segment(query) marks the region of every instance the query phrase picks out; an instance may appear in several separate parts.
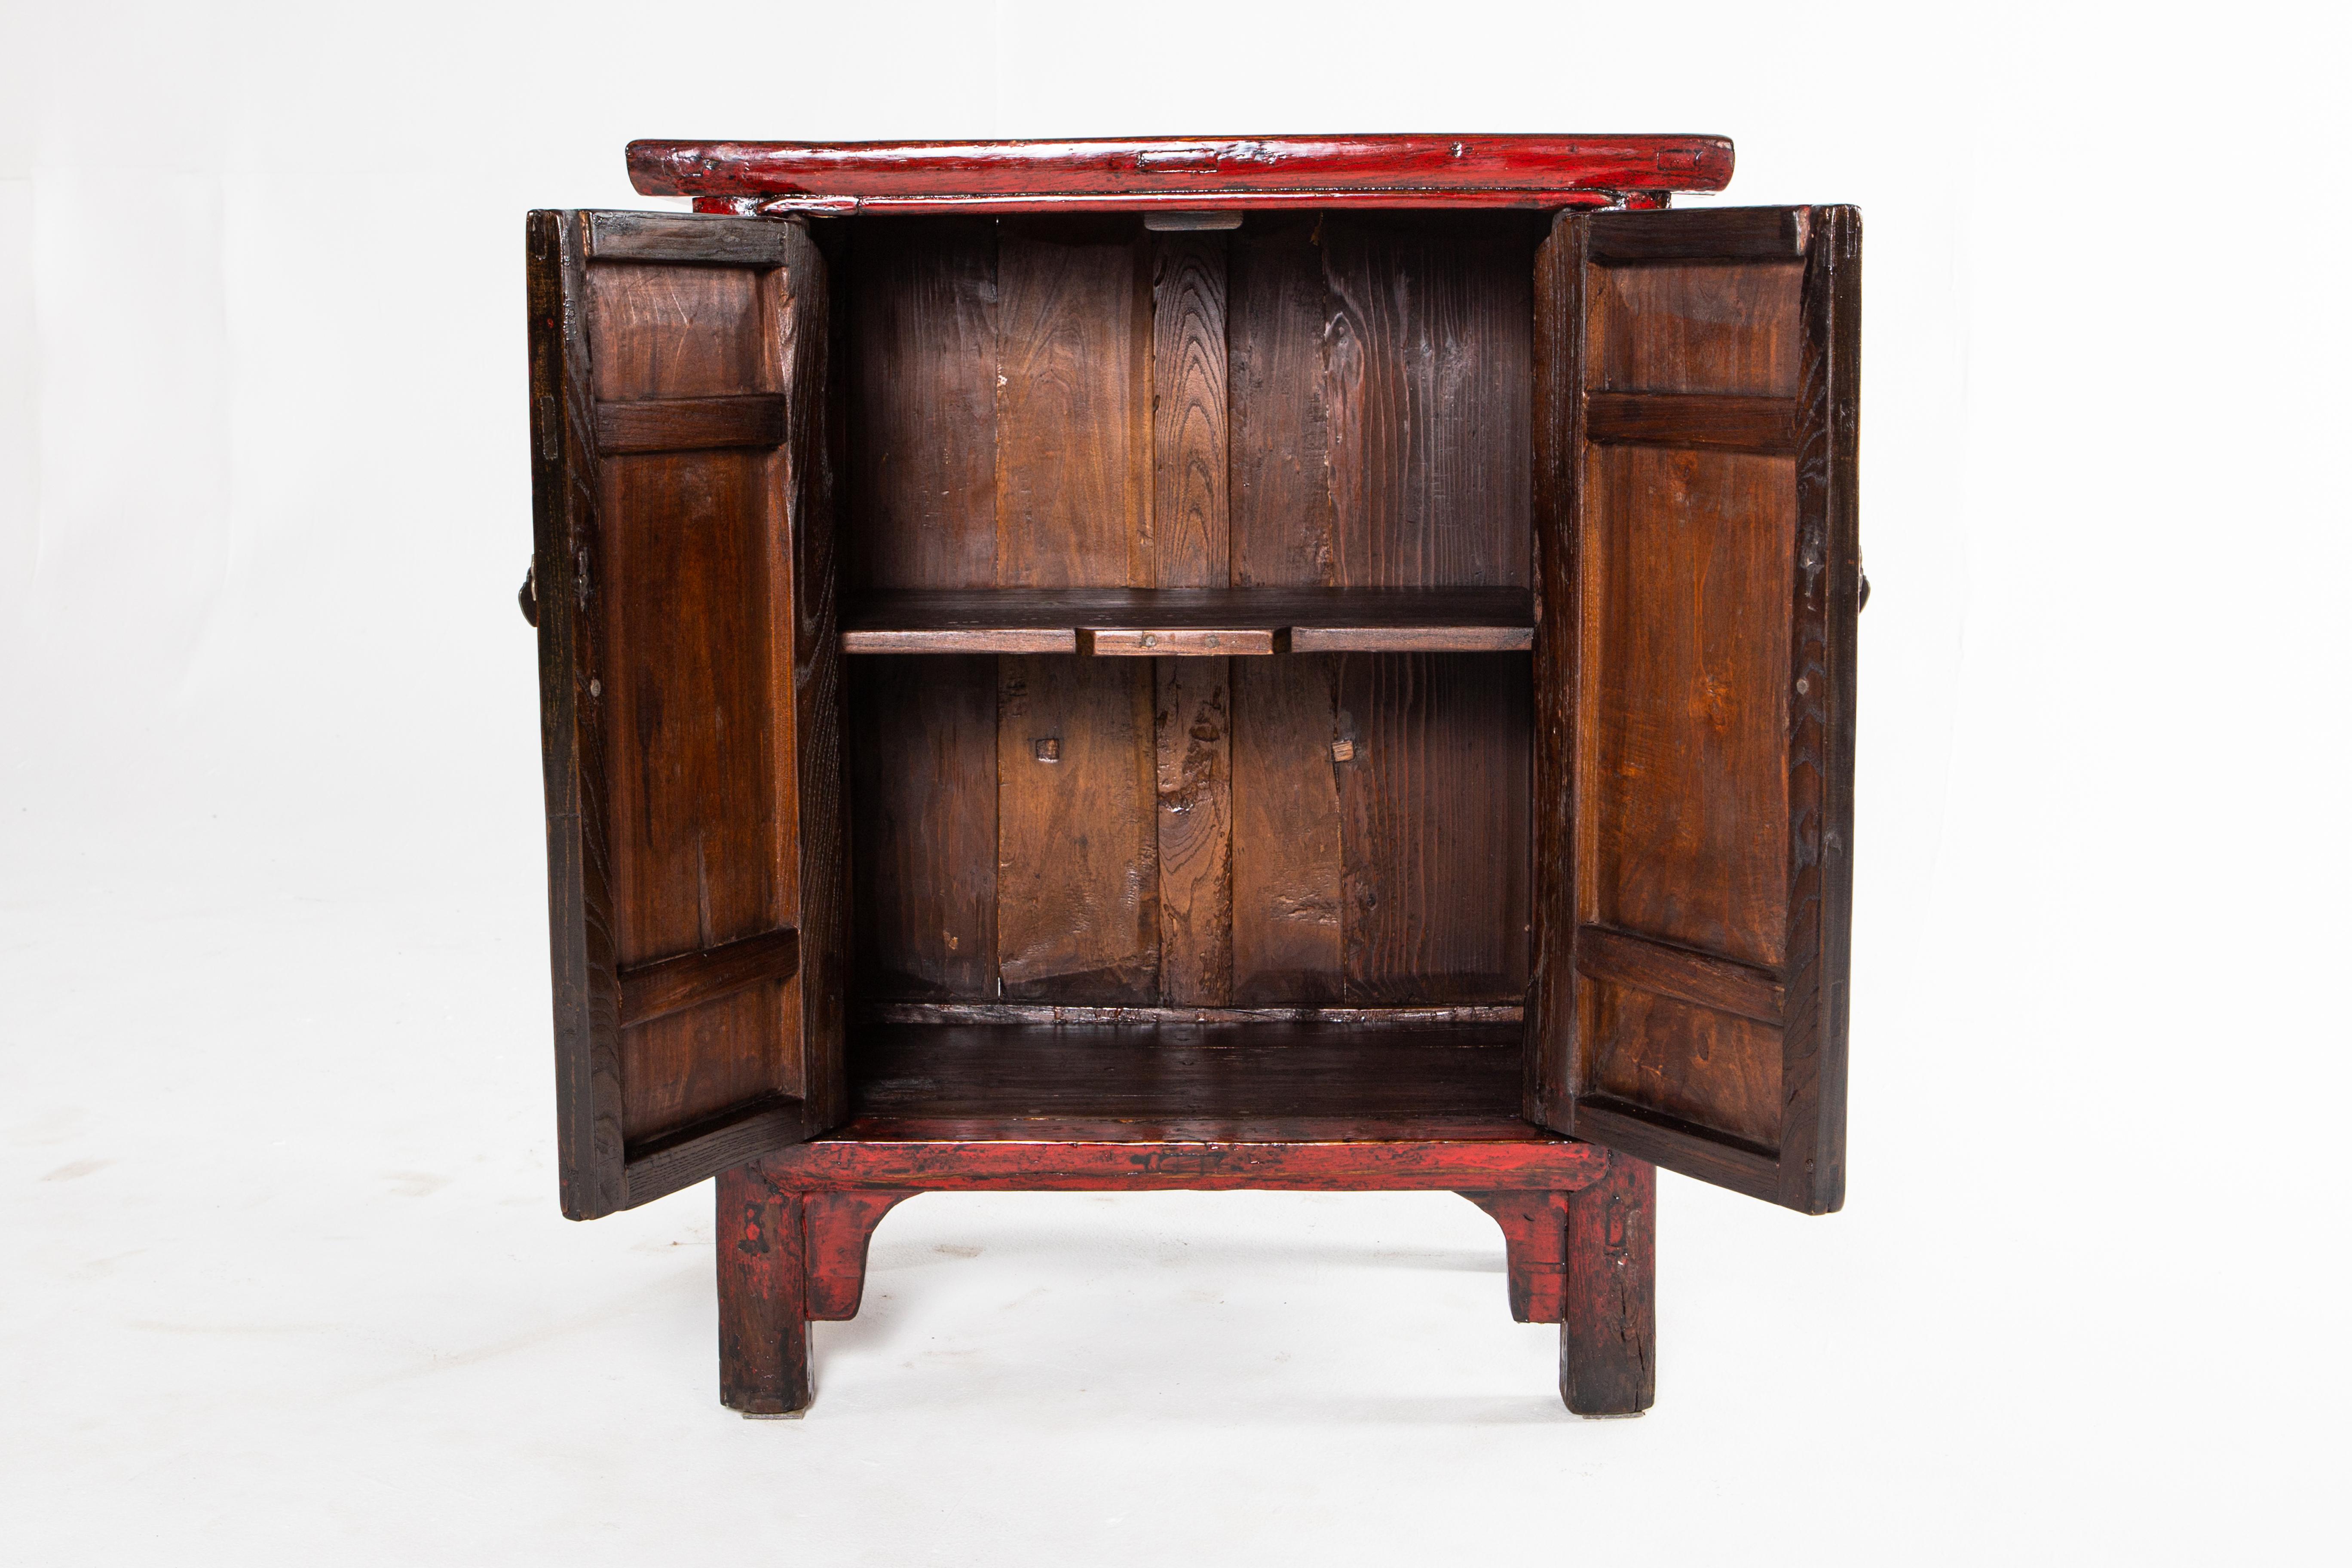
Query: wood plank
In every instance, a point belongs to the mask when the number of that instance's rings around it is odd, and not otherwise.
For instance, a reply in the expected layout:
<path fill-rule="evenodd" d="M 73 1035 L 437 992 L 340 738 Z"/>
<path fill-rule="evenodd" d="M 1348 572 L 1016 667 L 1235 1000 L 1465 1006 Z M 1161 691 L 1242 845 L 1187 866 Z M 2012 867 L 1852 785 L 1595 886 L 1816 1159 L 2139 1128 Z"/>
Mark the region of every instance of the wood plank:
<path fill-rule="evenodd" d="M 1510 1026 L 1453 1026 L 1368 1032 L 1317 1025 L 1255 1024 L 1239 1026 L 867 1026 L 860 1030 L 856 1056 L 857 1114 L 935 1117 L 1045 1116 L 1139 1118 L 1448 1115 L 1509 1116 L 1520 1092 L 1517 1030 Z"/>
<path fill-rule="evenodd" d="M 798 968 L 798 931 L 787 928 L 740 940 L 714 948 L 622 970 L 619 1019 L 625 1028 L 731 996 L 752 986 L 790 977 Z"/>
<path fill-rule="evenodd" d="M 1630 447 L 1591 449 L 1582 564 L 1586 645 L 1583 786 L 1592 842 L 1580 921 L 1633 931 L 1772 971 L 1783 963 L 1790 894 L 1788 739 L 1795 488 L 1792 458 Z"/>
<path fill-rule="evenodd" d="M 780 1144 L 804 1138 L 822 1129 L 812 1123 L 807 1108 L 801 1100 L 771 1095 L 629 1146 L 627 1170 L 629 1206 L 635 1206 L 702 1182 L 751 1160 Z"/>
<path fill-rule="evenodd" d="M 861 1010 L 862 1021 L 872 1024 L 979 1025 L 1129 1024 L 1133 1025 L 1279 1023 L 1344 1025 L 1368 1029 L 1463 1024 L 1516 1024 L 1523 1021 L 1523 1008 L 1516 1005 L 1365 1008 L 1306 1005 L 1213 1006 L 1203 1005 L 1097 1006 L 998 1003 L 876 1003 Z"/>
<path fill-rule="evenodd" d="M 1538 250 L 1534 276 L 1533 394 L 1533 541 L 1540 626 L 1533 663 L 1534 735 L 1533 815 L 1534 879 L 1530 912 L 1531 978 L 1528 999 L 1528 1082 L 1523 1114 L 1541 1126 L 1566 1127 L 1571 1114 L 1576 1061 L 1572 948 L 1577 918 L 1577 766 L 1580 497 L 1581 493 L 1588 267 L 1583 254 L 1588 226 L 1571 215 L 1561 216 Z"/>
<path fill-rule="evenodd" d="M 1350 655 L 1339 661 L 1339 742 L 1349 752 L 1337 764 L 1342 811 L 1344 957 L 1348 999 L 1360 1004 L 1520 1000 L 1526 988 L 1529 847 L 1528 783 L 1531 700 L 1527 663 L 1465 655 Z"/>
<path fill-rule="evenodd" d="M 1267 656 L 1276 652 L 1277 632 L 1265 628 L 1243 629 L 1229 626 L 1214 629 L 1159 627 L 1140 628 L 1079 628 L 1078 651 L 1089 656 L 1110 657 L 1222 658 L 1227 656 Z"/>
<path fill-rule="evenodd" d="M 1627 394 L 1595 393 L 1587 396 L 1585 437 L 1594 444 L 1654 446 L 1777 455 L 1794 454 L 1796 405 L 1792 398 L 1651 393 Z"/>
<path fill-rule="evenodd" d="M 851 581 L 865 588 L 985 588 L 996 582 L 997 253 L 994 223 L 950 219 L 916 224 L 880 222 L 853 226 L 854 267 L 850 302 L 851 514 L 856 521 Z"/>
<path fill-rule="evenodd" d="M 777 705 L 790 719 L 790 752 L 778 751 L 771 766 L 780 781 L 776 810 L 791 834 L 777 842 L 782 915 L 800 929 L 800 973 L 783 986 L 796 1028 L 782 1090 L 803 1099 L 808 1131 L 832 1125 L 845 1115 L 845 1023 L 848 984 L 847 834 L 838 612 L 840 570 L 833 479 L 838 460 L 832 412 L 842 401 L 829 350 L 842 327 L 833 308 L 824 260 L 802 226 L 783 226 L 784 266 L 761 277 L 768 337 L 789 406 L 787 440 L 769 460 L 769 481 L 784 501 L 786 531 L 770 545 L 772 557 L 789 565 L 789 577 L 770 584 L 771 613 L 779 618 L 766 640 L 769 681 Z"/>
<path fill-rule="evenodd" d="M 853 655 L 923 654 L 1076 654 L 1079 650 L 1079 632 L 1074 628 L 1035 628 L 1003 626 L 945 628 L 854 629 L 842 633 L 843 652 Z"/>
<path fill-rule="evenodd" d="M 793 247 L 786 228 L 806 229 L 804 220 L 777 218 L 756 224 L 695 215 L 614 212 L 584 213 L 585 257 L 593 262 L 670 263 L 745 268 L 782 267 Z"/>
<path fill-rule="evenodd" d="M 1577 1003 L 1582 1025 L 1582 1061 L 1580 1079 L 1591 1093 L 1644 1107 L 1766 1149 L 1779 1146 L 1781 1116 L 1781 1029 L 1777 1026 L 1628 986 L 1583 970 L 1580 959 Z"/>
<path fill-rule="evenodd" d="M 843 616 L 847 647 L 893 652 L 879 637 L 916 633 L 968 633 L 985 638 L 1032 631 L 1072 637 L 1072 642 L 1034 648 L 1007 648 L 991 642 L 963 651 L 1068 651 L 1078 629 L 1153 631 L 1286 631 L 1310 638 L 1377 637 L 1389 633 L 1462 637 L 1478 647 L 1513 644 L 1535 626 L 1532 595 L 1524 588 L 1335 589 L 1333 588 L 913 590 L 872 592 L 855 596 Z"/>
<path fill-rule="evenodd" d="M 849 709 L 857 993 L 863 998 L 987 998 L 996 995 L 998 671 L 994 658 L 863 658 L 851 664 Z"/>
<path fill-rule="evenodd" d="M 635 189 L 648 195 L 773 197 L 840 212 L 891 201 L 940 205 L 990 198 L 1102 205 L 1159 196 L 1174 207 L 1222 208 L 1234 203 L 1305 195 L 1324 203 L 1353 194 L 1387 205 L 1432 201 L 1465 207 L 1507 201 L 1552 205 L 1579 194 L 1721 190 L 1732 173 L 1733 149 L 1727 138 L 1699 135 L 1461 135 L 1455 134 L 858 142 L 637 141 L 628 145 L 628 164 Z"/>
<path fill-rule="evenodd" d="M 1315 217 L 1279 217 L 1253 222 L 1229 241 L 1229 336 L 1231 574 L 1235 586 L 1327 586 L 1337 583 L 1325 368 L 1325 334 L 1329 304 Z"/>
<path fill-rule="evenodd" d="M 1234 776 L 1234 1001 L 1243 1004 L 1310 1005 L 1339 1002 L 1343 995 L 1341 822 L 1333 747 L 1338 739 L 1336 658 L 1309 656 L 1271 660 L 1244 659 L 1232 667 L 1235 721 L 1232 743 Z"/>
<path fill-rule="evenodd" d="M 527 226 L 534 552 L 532 572 L 538 633 L 561 1205 L 567 1218 L 593 1219 L 627 1206 L 615 926 L 611 889 L 604 731 L 588 687 L 602 672 L 601 615 L 588 610 L 585 577 L 604 531 L 593 434 L 594 366 L 589 350 L 584 226 L 572 215 L 534 211 Z"/>
<path fill-rule="evenodd" d="M 1152 666 L 1128 661 L 1008 656 L 1000 661 L 998 781 L 998 936 L 1003 995 L 1008 999 L 1094 1003 L 1149 1003 L 1158 1000 L 1158 913 Z"/>
<path fill-rule="evenodd" d="M 1776 1201 L 1806 1213 L 1835 1212 L 1844 1194 L 1849 986 L 1851 952 L 1857 634 L 1862 585 L 1858 489 L 1858 428 L 1861 292 L 1861 214 L 1851 206 L 1816 207 L 1802 289 L 1803 348 L 1800 381 L 1801 437 L 1796 472 L 1796 560 L 1822 566 L 1797 574 L 1787 688 L 1791 694 L 1790 713 L 1788 1026 L 1783 1044 L 1780 1187 Z"/>
<path fill-rule="evenodd" d="M 1591 296 L 1588 385 L 1592 391 L 1710 394 L 1792 398 L 1797 390 L 1802 337 L 1799 307 L 1803 262 L 1790 259 L 1773 263 L 1691 261 L 1598 268 L 1586 279 Z"/>
<path fill-rule="evenodd" d="M 1145 250 L 1131 220 L 1040 220 L 1003 225 L 998 250 L 999 381 L 996 411 L 997 583 L 1008 586 L 1115 586 L 1133 582 L 1149 540 L 1150 493 L 1150 293 Z"/>
<path fill-rule="evenodd" d="M 1774 1152 L 1626 1101 L 1590 1093 L 1579 1097 L 1575 1110 L 1579 1136 L 1657 1165 L 1748 1195 L 1776 1202 L 1779 1184 L 1778 1159 Z"/>
<path fill-rule="evenodd" d="M 588 266 L 583 279 L 586 302 L 583 327 L 593 348 L 593 384 L 595 398 L 605 401 L 724 396 L 780 391 L 758 273 L 739 268 L 683 265 Z"/>
<path fill-rule="evenodd" d="M 1805 254 L 1812 209 L 1801 207 L 1722 207 L 1679 211 L 1671 226 L 1641 221 L 1646 215 L 1596 214 L 1591 220 L 1589 258 L 1596 264 L 1711 259 L 1763 261 L 1794 259 Z"/>
<path fill-rule="evenodd" d="M 1154 495 L 1150 513 L 1150 547 L 1146 569 L 1135 580 L 1153 587 L 1224 587 L 1230 576 L 1225 237 L 1216 233 L 1164 233 L 1154 236 L 1153 335 L 1151 353 Z"/>
<path fill-rule="evenodd" d="M 1580 973 L 1767 1024 L 1779 1025 L 1784 1018 L 1784 988 L 1779 977 L 1769 971 L 1609 928 L 1587 925 L 1576 931 L 1575 964 Z"/>
<path fill-rule="evenodd" d="M 1323 250 L 1334 311 L 1326 335 L 1336 561 L 1333 581 L 1343 586 L 1526 585 L 1529 579 L 1531 232 L 1518 218 L 1456 218 L 1441 225 L 1407 219 L 1333 218 L 1324 226 Z"/>
<path fill-rule="evenodd" d="M 1525 652 L 1534 647 L 1534 626 L 1338 626 L 1292 627 L 1287 635 L 1288 651 L 1298 653 L 1377 652 Z"/>
<path fill-rule="evenodd" d="M 790 827 L 779 816 L 774 747 L 780 721 L 769 670 L 772 530 L 781 532 L 763 454 L 736 451 L 616 458 L 603 463 L 604 539 L 601 560 L 604 671 L 591 690 L 611 735 L 630 740 L 608 748 L 616 958 L 624 969 L 699 952 L 794 922 L 776 870 Z M 792 1070 L 778 985 L 763 985 L 688 1014 L 673 1014 L 623 1032 L 624 1134 L 633 1143 L 789 1087 Z"/>
<path fill-rule="evenodd" d="M 782 440 L 785 431 L 785 400 L 776 394 L 754 394 L 742 395 L 599 402 L 596 408 L 598 450 L 604 455 L 681 451 L 708 448 L 772 447 Z"/>
<path fill-rule="evenodd" d="M 1157 787 L 1160 1001 L 1176 1005 L 1223 1005 L 1233 999 L 1233 943 L 1231 702 L 1229 664 L 1222 658 L 1167 658 L 1156 662 L 1155 765 Z M 1236 634 L 1192 633 L 1208 640 L 1210 651 Z M 1259 633 L 1265 647 L 1233 650 L 1271 652 L 1271 634 Z M 1181 652 L 1181 639 L 1172 637 L 1161 646 Z M 1104 652 L 1100 638 L 1118 634 L 1098 634 L 1092 651 Z"/>

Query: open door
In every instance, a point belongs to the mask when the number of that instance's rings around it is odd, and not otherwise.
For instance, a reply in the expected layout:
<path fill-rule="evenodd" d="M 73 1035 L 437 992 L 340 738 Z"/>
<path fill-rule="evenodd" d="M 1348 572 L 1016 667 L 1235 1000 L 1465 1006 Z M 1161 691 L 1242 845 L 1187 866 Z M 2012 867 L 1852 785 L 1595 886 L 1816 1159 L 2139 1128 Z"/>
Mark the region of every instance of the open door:
<path fill-rule="evenodd" d="M 1555 1129 L 1802 1212 L 1831 1213 L 1843 1204 L 1856 624 L 1861 589 L 1856 510 L 1856 386 L 1859 353 L 1859 213 L 1837 206 L 1615 213 L 1562 216 L 1539 254 L 1537 285 L 1537 514 L 1541 554 L 1538 784 L 1539 881 L 1531 1028 L 1530 1119 Z"/>
<path fill-rule="evenodd" d="M 788 220 L 535 211 L 528 223 L 536 552 L 526 596 L 540 635 L 562 1211 L 587 1219 L 646 1202 L 837 1123 L 844 1112 L 839 665 L 825 430 L 827 309 L 824 264 L 802 225 Z"/>

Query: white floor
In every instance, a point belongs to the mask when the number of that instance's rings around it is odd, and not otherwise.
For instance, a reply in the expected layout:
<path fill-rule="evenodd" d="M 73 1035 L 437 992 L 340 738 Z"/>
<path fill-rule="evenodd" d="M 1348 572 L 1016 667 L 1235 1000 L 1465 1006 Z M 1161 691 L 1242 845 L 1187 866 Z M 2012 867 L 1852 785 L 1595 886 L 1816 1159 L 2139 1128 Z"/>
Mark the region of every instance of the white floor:
<path fill-rule="evenodd" d="M 1663 1183 L 1659 1405 L 1642 1421 L 1577 1421 L 1554 1394 L 1555 1331 L 1509 1321 L 1494 1224 L 1450 1194 L 929 1194 L 896 1211 L 878 1232 L 864 1315 L 816 1329 L 819 1402 L 802 1422 L 743 1422 L 716 1405 L 709 1188 L 585 1226 L 556 1215 L 542 994 L 527 885 L 502 904 L 335 901 L 265 857 L 127 870 L 90 846 L 20 855 L 9 884 L 1 1331 L 10 1386 L 0 1409 L 1 1556 L 20 1563 L 649 1563 L 711 1548 L 815 1563 L 1174 1562 L 1237 1550 L 1253 1561 L 1467 1563 L 1516 1548 L 1628 1552 L 1653 1562 L 2199 1561 L 2224 1540 L 2294 1561 L 2324 1456 L 2264 1415 L 2260 1323 L 2221 1320 L 2168 1342 L 2181 1302 L 2138 1288 L 2138 1234 L 2031 1192 L 2031 1172 L 1936 1167 L 1937 1139 L 1888 1136 L 1906 1114 L 1860 1079 L 1853 1205 L 1840 1217 L 1807 1221 L 1668 1176 Z M 2193 1297 L 2220 1238 L 2170 1260 Z"/>

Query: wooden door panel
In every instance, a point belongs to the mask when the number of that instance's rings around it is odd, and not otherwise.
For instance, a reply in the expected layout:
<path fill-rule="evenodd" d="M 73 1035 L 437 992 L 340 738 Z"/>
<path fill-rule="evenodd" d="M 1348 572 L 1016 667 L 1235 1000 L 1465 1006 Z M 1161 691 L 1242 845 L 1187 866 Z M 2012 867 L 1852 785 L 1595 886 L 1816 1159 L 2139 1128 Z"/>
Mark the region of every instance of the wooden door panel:
<path fill-rule="evenodd" d="M 645 1202 L 837 1121 L 841 1110 L 838 721 L 824 426 L 826 309 L 822 259 L 799 226 L 777 221 L 536 212 L 529 221 L 535 502 L 562 1191 L 566 1214 L 586 1218 Z"/>
<path fill-rule="evenodd" d="M 1842 1204 L 1856 615 L 1859 585 L 1855 449 L 1859 328 L 1859 216 L 1847 207 L 1563 216 L 1538 258 L 1537 507 L 1543 624 L 1538 641 L 1537 971 L 1530 1008 L 1529 1116 L 1544 1124 L 1802 1211 L 1828 1212 Z"/>

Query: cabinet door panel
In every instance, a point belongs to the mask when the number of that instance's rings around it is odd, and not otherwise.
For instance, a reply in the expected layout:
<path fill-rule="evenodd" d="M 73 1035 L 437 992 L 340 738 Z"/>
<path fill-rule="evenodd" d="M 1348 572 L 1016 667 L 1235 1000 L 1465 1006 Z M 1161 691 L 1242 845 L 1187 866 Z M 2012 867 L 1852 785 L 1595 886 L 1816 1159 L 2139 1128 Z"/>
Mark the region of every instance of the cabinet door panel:
<path fill-rule="evenodd" d="M 534 504 L 562 1205 L 583 1219 L 641 1204 L 838 1122 L 842 1114 L 841 798 L 830 504 L 824 434 L 826 302 L 823 260 L 799 226 L 773 220 L 541 212 L 528 220 Z"/>
<path fill-rule="evenodd" d="M 1855 462 L 1860 223 L 1851 207 L 1564 215 L 1539 254 L 1537 280 L 1537 505 L 1543 617 L 1538 647 L 1538 894 L 1528 1114 L 1541 1123 L 1805 1212 L 1833 1211 L 1843 1201 L 1855 628 L 1860 583 Z"/>

